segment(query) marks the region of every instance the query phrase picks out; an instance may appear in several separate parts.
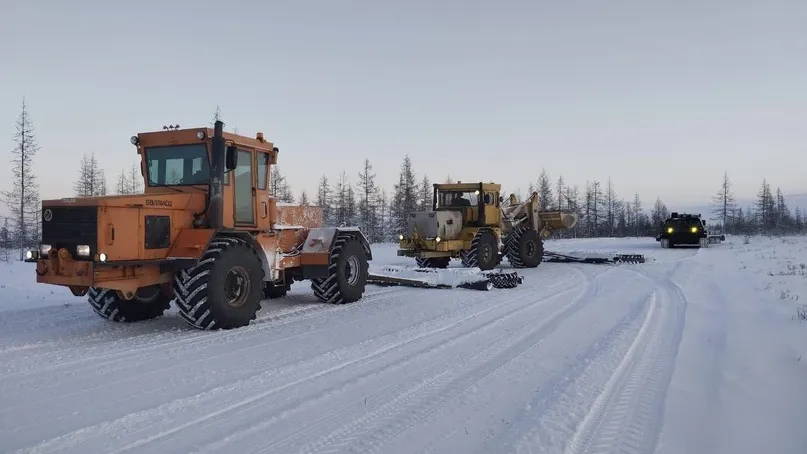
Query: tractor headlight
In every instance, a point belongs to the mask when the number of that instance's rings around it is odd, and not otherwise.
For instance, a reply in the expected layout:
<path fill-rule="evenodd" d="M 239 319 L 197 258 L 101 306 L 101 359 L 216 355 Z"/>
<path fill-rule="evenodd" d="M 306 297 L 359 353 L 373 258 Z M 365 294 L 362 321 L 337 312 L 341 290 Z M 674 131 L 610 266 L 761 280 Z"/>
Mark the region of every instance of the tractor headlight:
<path fill-rule="evenodd" d="M 672 232 L 673 234 L 673 229 L 674 228 L 670 227 L 667 229 L 667 233 L 671 234 Z"/>
<path fill-rule="evenodd" d="M 99 253 L 99 261 L 102 262 L 106 262 L 107 260 L 107 255 L 105 253 L 101 253 L 100 255 Z"/>
<path fill-rule="evenodd" d="M 51 249 L 51 245 L 43 244 L 41 244 L 39 248 L 39 252 L 40 256 L 48 256 L 49 253 Z"/>
<path fill-rule="evenodd" d="M 25 260 L 32 260 L 36 257 L 35 256 L 36 251 L 27 250 L 25 254 Z"/>
<path fill-rule="evenodd" d="M 90 246 L 88 245 L 78 245 L 76 249 L 76 253 L 78 256 L 87 257 L 90 255 Z"/>
<path fill-rule="evenodd" d="M 136 136 L 132 136 L 130 139 L 131 144 L 133 145 L 137 145 L 139 142 L 138 137 Z"/>
<path fill-rule="evenodd" d="M 693 233 L 697 233 L 698 230 L 697 227 L 691 227 L 691 232 Z"/>
<path fill-rule="evenodd" d="M 435 238 L 435 240 L 438 244 L 441 240 L 441 239 L 439 236 Z"/>
<path fill-rule="evenodd" d="M 399 234 L 399 240 L 403 240 L 404 239 L 404 235 L 403 234 Z"/>
<path fill-rule="evenodd" d="M 198 131 L 197 131 L 196 135 L 197 139 L 202 140 L 205 138 L 205 132 L 202 130 Z"/>

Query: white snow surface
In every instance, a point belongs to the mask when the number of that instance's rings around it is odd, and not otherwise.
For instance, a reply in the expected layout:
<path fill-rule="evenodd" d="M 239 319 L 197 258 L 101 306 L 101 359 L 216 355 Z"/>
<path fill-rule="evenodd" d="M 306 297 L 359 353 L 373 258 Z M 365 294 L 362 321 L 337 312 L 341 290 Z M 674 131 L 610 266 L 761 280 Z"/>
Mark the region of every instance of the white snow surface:
<path fill-rule="evenodd" d="M 32 264 L 0 262 L 0 452 L 67 453 L 135 452 L 150 453 L 228 452 L 531 453 L 621 452 L 626 453 L 807 453 L 807 356 L 807 323 L 796 316 L 807 295 L 807 239 L 801 237 L 734 239 L 706 249 L 661 249 L 654 239 L 550 240 L 547 250 L 644 253 L 648 263 L 613 265 L 544 263 L 534 269 L 517 271 L 527 279 L 519 288 L 487 291 L 368 286 L 364 300 L 344 306 L 317 303 L 305 282 L 296 283 L 287 297 L 265 302 L 256 323 L 238 330 L 204 332 L 187 327 L 171 309 L 164 317 L 145 323 L 117 324 L 99 319 L 83 298 L 73 297 L 66 288 L 36 284 Z M 374 245 L 373 267 L 413 264 L 411 259 L 395 257 L 395 245 Z"/>

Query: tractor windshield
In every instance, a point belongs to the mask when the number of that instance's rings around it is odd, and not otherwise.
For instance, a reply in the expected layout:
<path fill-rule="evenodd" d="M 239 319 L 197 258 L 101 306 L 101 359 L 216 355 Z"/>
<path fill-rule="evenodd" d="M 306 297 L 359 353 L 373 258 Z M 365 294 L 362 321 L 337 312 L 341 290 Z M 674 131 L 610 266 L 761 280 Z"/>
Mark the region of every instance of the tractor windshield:
<path fill-rule="evenodd" d="M 148 185 L 152 187 L 209 184 L 209 161 L 206 146 L 203 142 L 196 144 L 150 147 L 145 150 Z"/>
<path fill-rule="evenodd" d="M 474 207 L 478 205 L 478 196 L 475 191 L 443 191 L 439 193 L 438 200 L 438 207 L 455 207 L 472 206 Z"/>

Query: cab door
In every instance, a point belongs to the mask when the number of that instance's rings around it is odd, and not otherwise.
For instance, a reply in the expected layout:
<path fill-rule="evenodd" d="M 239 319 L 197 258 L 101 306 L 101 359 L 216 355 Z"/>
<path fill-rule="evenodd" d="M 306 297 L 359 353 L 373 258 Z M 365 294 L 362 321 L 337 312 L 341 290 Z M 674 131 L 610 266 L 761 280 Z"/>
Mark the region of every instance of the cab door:
<path fill-rule="evenodd" d="M 237 151 L 238 157 L 236 169 L 232 172 L 233 188 L 234 223 L 236 227 L 252 227 L 256 226 L 256 193 L 255 178 L 256 176 L 254 151 L 243 149 L 240 146 Z"/>
<path fill-rule="evenodd" d="M 258 216 L 257 223 L 258 230 L 265 231 L 270 229 L 272 221 L 272 211 L 274 208 L 274 202 L 270 196 L 270 190 L 269 186 L 270 178 L 270 165 L 272 158 L 268 152 L 260 150 L 256 150 L 257 172 L 257 212 Z"/>

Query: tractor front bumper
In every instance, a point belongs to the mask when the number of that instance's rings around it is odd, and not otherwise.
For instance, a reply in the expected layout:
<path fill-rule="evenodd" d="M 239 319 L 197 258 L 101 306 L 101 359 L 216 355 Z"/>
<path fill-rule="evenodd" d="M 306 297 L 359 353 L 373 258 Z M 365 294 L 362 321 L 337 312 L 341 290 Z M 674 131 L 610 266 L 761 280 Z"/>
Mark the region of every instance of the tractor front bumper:
<path fill-rule="evenodd" d="M 36 263 L 37 282 L 41 283 L 68 287 L 76 296 L 81 296 L 91 287 L 107 288 L 127 292 L 135 292 L 138 288 L 170 282 L 172 271 L 181 265 L 186 266 L 190 264 L 183 260 L 144 260 L 107 262 L 105 256 L 103 260 L 94 261 L 86 260 L 75 260 L 66 248 L 56 251 L 52 250 L 45 256 L 36 251 L 27 251 L 25 257 L 24 262 Z"/>
<path fill-rule="evenodd" d="M 95 277 L 94 262 L 85 260 L 74 260 L 66 250 L 62 249 L 58 252 L 54 251 L 46 255 L 42 255 L 39 250 L 31 250 L 26 252 L 24 261 L 30 263 L 36 263 L 36 283 L 42 283 L 70 287 L 71 291 L 76 293 L 93 286 Z"/>

